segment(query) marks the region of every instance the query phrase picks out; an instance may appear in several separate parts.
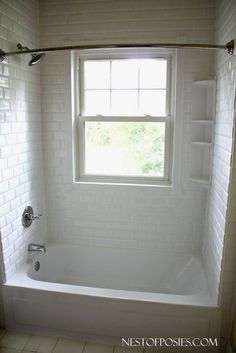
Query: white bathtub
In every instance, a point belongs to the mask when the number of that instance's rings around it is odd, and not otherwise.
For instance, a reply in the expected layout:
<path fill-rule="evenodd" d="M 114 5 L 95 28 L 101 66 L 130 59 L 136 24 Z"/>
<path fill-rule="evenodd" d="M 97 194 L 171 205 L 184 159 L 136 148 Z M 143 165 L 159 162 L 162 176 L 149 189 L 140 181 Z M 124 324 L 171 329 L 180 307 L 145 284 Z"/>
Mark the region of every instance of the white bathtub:
<path fill-rule="evenodd" d="M 122 337 L 164 337 L 216 337 L 218 333 L 219 311 L 211 296 L 201 260 L 197 256 L 156 253 L 152 252 L 146 254 L 142 251 L 108 249 L 86 247 L 70 246 L 48 245 L 46 253 L 35 256 L 7 281 L 4 286 L 5 308 L 8 328 L 13 329 L 23 328 L 45 332 L 58 333 L 69 336 L 74 335 L 84 338 L 94 338 L 100 341 L 112 341 L 119 344 Z M 38 260 L 41 268 L 35 272 L 35 264 Z"/>

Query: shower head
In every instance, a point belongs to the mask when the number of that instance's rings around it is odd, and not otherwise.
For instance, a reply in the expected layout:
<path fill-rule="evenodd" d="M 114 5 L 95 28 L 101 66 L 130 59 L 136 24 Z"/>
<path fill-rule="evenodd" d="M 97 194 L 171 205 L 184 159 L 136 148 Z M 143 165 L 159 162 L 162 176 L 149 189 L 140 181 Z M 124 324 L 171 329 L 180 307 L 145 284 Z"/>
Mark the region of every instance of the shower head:
<path fill-rule="evenodd" d="M 39 53 L 35 54 L 31 54 L 32 58 L 29 63 L 29 64 L 27 65 L 32 66 L 40 62 L 46 55 L 45 53 Z"/>
<path fill-rule="evenodd" d="M 31 66 L 32 66 L 40 62 L 46 55 L 45 53 L 35 53 L 31 54 L 31 60 L 30 60 L 28 65 Z M 17 47 L 21 52 L 29 50 L 29 48 L 25 46 L 23 46 L 19 43 L 18 42 Z"/>

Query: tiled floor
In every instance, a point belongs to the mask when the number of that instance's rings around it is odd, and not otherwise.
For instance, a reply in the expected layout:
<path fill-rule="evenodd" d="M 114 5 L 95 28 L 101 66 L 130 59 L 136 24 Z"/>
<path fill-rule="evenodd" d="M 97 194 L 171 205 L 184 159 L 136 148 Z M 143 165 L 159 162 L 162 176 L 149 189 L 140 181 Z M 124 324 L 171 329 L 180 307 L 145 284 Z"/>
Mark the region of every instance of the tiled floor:
<path fill-rule="evenodd" d="M 51 337 L 31 335 L 8 332 L 0 329 L 0 352 L 3 353 L 70 353 L 147 353 L 149 352 L 142 349 L 127 348 L 115 346 L 98 344 L 73 340 L 66 339 L 58 337 Z"/>

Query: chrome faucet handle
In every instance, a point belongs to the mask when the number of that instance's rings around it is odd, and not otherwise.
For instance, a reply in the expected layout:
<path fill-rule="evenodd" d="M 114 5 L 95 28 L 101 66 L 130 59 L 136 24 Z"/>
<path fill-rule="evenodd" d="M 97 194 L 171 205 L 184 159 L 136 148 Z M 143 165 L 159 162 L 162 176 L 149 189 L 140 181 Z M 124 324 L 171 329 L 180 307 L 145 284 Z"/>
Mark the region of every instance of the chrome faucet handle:
<path fill-rule="evenodd" d="M 31 225 L 34 220 L 39 220 L 39 218 L 43 215 L 41 214 L 40 214 L 36 216 L 34 216 L 34 212 L 32 207 L 31 206 L 27 206 L 24 211 L 22 215 L 22 225 L 26 228 L 27 228 Z"/>
<path fill-rule="evenodd" d="M 39 220 L 40 217 L 42 217 L 42 214 L 40 214 L 36 216 L 32 215 L 30 216 L 32 220 Z"/>

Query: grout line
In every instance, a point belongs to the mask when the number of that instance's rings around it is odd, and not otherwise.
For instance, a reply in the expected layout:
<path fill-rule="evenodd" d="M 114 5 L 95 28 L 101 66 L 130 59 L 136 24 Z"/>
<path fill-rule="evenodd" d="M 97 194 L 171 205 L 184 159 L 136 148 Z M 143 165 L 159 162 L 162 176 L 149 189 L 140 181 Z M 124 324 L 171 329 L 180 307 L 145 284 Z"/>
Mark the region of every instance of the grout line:
<path fill-rule="evenodd" d="M 29 338 L 26 342 L 24 346 L 22 351 L 24 351 L 25 347 L 26 347 L 30 340 L 33 336 L 34 335 L 29 335 Z"/>
<path fill-rule="evenodd" d="M 53 353 L 59 340 L 59 336 L 58 338 L 57 336 L 55 344 L 51 352 L 52 353 Z"/>
<path fill-rule="evenodd" d="M 4 328 L 5 333 L 4 331 L 3 335 L 0 337 L 0 342 L 3 338 L 3 336 L 4 338 L 7 332 Z"/>
<path fill-rule="evenodd" d="M 53 353 L 59 340 L 59 336 L 58 338 L 57 336 L 55 344 L 51 352 L 52 353 Z"/>
<path fill-rule="evenodd" d="M 82 351 L 82 353 L 84 353 L 86 345 L 87 345 L 87 342 L 85 342 L 84 347 Z"/>

